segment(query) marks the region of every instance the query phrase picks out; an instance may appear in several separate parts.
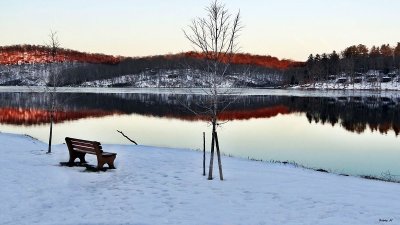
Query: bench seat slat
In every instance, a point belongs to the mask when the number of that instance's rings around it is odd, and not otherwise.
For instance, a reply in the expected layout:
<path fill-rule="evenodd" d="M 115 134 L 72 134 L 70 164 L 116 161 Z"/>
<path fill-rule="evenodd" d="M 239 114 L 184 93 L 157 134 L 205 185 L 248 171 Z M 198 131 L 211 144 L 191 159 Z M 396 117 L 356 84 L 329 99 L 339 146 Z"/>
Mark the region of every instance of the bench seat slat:
<path fill-rule="evenodd" d="M 102 150 L 102 147 L 101 146 L 89 145 L 85 145 L 73 143 L 71 143 L 72 146 L 78 148 L 84 148 L 93 149 L 98 148 L 96 149 Z"/>
<path fill-rule="evenodd" d="M 99 144 L 100 146 L 100 143 L 96 141 L 90 141 L 81 139 L 69 138 L 68 139 L 72 142 L 87 143 L 95 144 Z"/>
<path fill-rule="evenodd" d="M 87 147 L 93 148 L 94 146 L 94 144 L 92 143 L 87 143 L 79 142 L 71 141 L 71 144 L 74 146 L 78 146 L 76 145 Z"/>
<path fill-rule="evenodd" d="M 72 148 L 77 151 L 83 151 L 87 152 L 96 153 L 96 149 L 93 147 L 89 148 L 91 147 L 78 146 L 74 145 L 72 145 Z"/>
<path fill-rule="evenodd" d="M 96 152 L 91 151 L 87 151 L 78 149 L 72 149 L 75 151 L 89 154 L 93 154 L 96 155 Z"/>
<path fill-rule="evenodd" d="M 116 153 L 104 152 L 102 152 L 102 155 L 105 156 L 109 156 L 116 155 Z"/>
<path fill-rule="evenodd" d="M 83 143 L 71 142 L 70 141 L 71 145 L 76 146 L 80 146 L 92 148 L 99 147 L 97 148 L 102 149 L 102 146 L 100 145 L 95 144 L 97 143 L 89 143 L 91 144 L 87 143 Z"/>

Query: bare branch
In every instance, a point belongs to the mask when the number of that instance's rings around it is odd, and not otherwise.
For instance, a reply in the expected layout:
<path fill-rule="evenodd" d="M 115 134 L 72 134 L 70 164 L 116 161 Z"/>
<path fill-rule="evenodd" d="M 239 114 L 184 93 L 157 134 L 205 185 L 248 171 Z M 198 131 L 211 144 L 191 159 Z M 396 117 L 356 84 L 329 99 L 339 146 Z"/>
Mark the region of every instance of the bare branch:
<path fill-rule="evenodd" d="M 119 132 L 120 134 L 131 142 L 135 144 L 136 145 L 138 145 L 135 141 L 131 139 L 127 136 L 121 131 L 117 130 L 118 134 Z"/>
<path fill-rule="evenodd" d="M 219 126 L 218 119 L 218 115 L 225 110 L 241 96 L 239 94 L 233 98 L 225 97 L 234 94 L 233 88 L 222 88 L 225 84 L 226 78 L 230 70 L 230 66 L 234 55 L 239 49 L 237 40 L 242 29 L 241 22 L 240 11 L 233 16 L 229 12 L 226 7 L 217 0 L 213 0 L 206 9 L 206 16 L 203 18 L 195 18 L 188 27 L 188 30 L 183 31 L 185 36 L 191 43 L 196 52 L 199 52 L 204 59 L 204 63 L 203 67 L 197 69 L 201 75 L 204 85 L 200 92 L 208 97 L 191 105 L 196 107 L 195 111 L 192 106 L 185 105 L 183 106 L 196 115 L 207 113 L 206 117 L 209 118 L 215 133 L 215 126 Z M 198 108 L 205 109 L 205 111 L 198 112 Z M 194 94 L 190 90 L 189 93 Z"/>

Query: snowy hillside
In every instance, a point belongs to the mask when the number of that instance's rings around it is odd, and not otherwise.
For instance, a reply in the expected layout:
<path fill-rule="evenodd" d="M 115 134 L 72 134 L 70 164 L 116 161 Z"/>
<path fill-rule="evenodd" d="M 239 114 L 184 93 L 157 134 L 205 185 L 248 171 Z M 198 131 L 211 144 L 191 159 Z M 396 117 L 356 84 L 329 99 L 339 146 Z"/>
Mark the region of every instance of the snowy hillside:
<path fill-rule="evenodd" d="M 70 63 L 40 64 L 4 65 L 0 65 L 0 86 L 45 86 L 49 81 L 49 75 L 56 71 L 58 86 L 89 87 L 130 87 L 145 88 L 176 87 L 202 87 L 209 86 L 208 79 L 197 71 L 188 69 L 148 69 L 144 71 L 136 73 L 123 75 L 119 74 L 112 74 L 115 72 L 106 73 L 108 78 L 104 78 L 101 76 L 91 75 L 89 80 L 88 73 L 99 70 L 98 65 L 73 62 Z M 273 72 L 255 72 L 251 75 L 238 73 L 228 74 L 225 79 L 218 85 L 222 87 L 273 87 L 281 83 L 281 77 L 279 73 Z M 113 66 L 100 65 L 109 68 Z"/>
<path fill-rule="evenodd" d="M 69 63 L 60 63 L 48 64 L 36 63 L 32 64 L 12 65 L 0 65 L 0 86 L 45 86 L 49 81 L 49 77 L 54 70 L 57 74 L 60 71 L 71 68 L 74 68 L 80 65 L 85 65 L 77 62 L 71 62 Z"/>
<path fill-rule="evenodd" d="M 86 87 L 127 87 L 150 88 L 181 87 L 179 88 L 198 87 L 210 87 L 210 78 L 205 77 L 198 71 L 193 71 L 185 69 L 179 70 L 161 70 L 149 75 L 149 72 L 145 72 L 137 74 L 119 76 L 112 78 L 86 82 L 83 83 L 79 86 Z M 279 74 L 254 74 L 251 76 L 240 74 L 231 74 L 225 76 L 224 80 L 217 84 L 221 87 L 275 87 L 280 81 Z"/>
<path fill-rule="evenodd" d="M 340 81 L 348 78 L 340 78 L 336 80 L 332 81 L 322 82 L 316 82 L 314 83 L 290 87 L 293 88 L 309 89 L 330 90 L 391 90 L 396 91 L 400 90 L 400 78 L 395 78 L 397 79 L 386 77 L 382 77 L 387 79 L 387 81 L 381 82 L 378 80 L 374 82 L 370 82 L 365 78 L 358 78 L 361 80 L 357 83 L 345 82 Z"/>
<path fill-rule="evenodd" d="M 66 49 L 60 49 L 54 59 L 49 56 L 50 49 L 44 46 L 22 45 L 0 47 L 0 86 L 42 86 L 47 84 L 49 75 L 57 74 L 58 86 L 91 87 L 196 87 L 208 86 L 203 75 L 199 77 L 194 68 L 202 68 L 203 71 L 207 71 L 207 65 L 202 65 L 205 59 L 205 55 L 193 52 L 142 57 L 117 57 L 100 54 L 92 54 Z M 233 55 L 226 80 L 218 86 L 227 87 L 275 87 L 282 84 L 282 75 L 285 70 L 302 66 L 304 63 L 268 56 L 239 53 Z M 51 65 L 50 61 L 56 63 L 56 73 L 49 72 Z"/>
<path fill-rule="evenodd" d="M 104 172 L 84 172 L 84 168 L 60 167 L 59 162 L 68 160 L 66 145 L 55 146 L 53 154 L 45 154 L 46 145 L 29 137 L 0 133 L 1 155 L 0 162 L 2 166 L 0 173 L 2 184 L 0 188 L 0 224 L 150 224 L 180 224 L 184 225 L 197 224 L 272 224 L 306 224 L 333 225 L 344 224 L 359 225 L 378 224 L 400 224 L 400 217 L 397 211 L 400 207 L 400 184 L 375 181 L 352 177 L 347 177 L 319 172 L 277 164 L 271 164 L 223 157 L 225 181 L 216 180 L 209 181 L 201 175 L 201 166 L 202 154 L 196 151 L 139 146 L 104 145 L 106 150 L 118 153 L 116 161 L 117 169 Z M 95 156 L 87 156 L 88 161 L 95 164 Z"/>

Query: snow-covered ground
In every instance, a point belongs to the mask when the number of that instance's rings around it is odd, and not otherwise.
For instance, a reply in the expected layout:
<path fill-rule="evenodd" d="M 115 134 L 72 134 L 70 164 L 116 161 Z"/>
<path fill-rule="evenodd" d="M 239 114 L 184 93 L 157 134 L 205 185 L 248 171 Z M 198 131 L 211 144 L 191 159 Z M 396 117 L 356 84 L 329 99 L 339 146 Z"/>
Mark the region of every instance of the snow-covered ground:
<path fill-rule="evenodd" d="M 309 89 L 296 87 L 298 88 L 280 89 L 247 88 L 228 88 L 230 89 L 219 88 L 220 92 L 227 92 L 233 95 L 247 95 L 245 96 L 256 95 L 281 96 L 314 97 L 328 97 L 332 98 L 339 97 L 367 97 L 374 96 L 379 97 L 400 98 L 400 93 L 397 91 L 392 91 L 388 90 L 384 91 L 374 90 L 347 90 L 340 89 L 336 90 L 324 89 Z M 77 87 L 58 87 L 56 92 L 65 93 L 115 93 L 124 94 L 128 93 L 145 94 L 181 94 L 186 95 L 190 94 L 199 95 L 205 95 L 204 89 L 200 88 L 194 88 L 190 89 L 184 88 L 115 88 Z M 44 87 L 36 86 L 0 86 L 0 92 L 43 92 L 45 91 Z"/>
<path fill-rule="evenodd" d="M 392 81 L 384 83 L 377 82 L 373 83 L 371 83 L 364 81 L 360 83 L 338 83 L 334 81 L 331 81 L 327 82 L 317 82 L 314 84 L 307 84 L 298 86 L 290 87 L 293 89 L 307 89 L 328 90 L 367 90 L 388 91 L 399 91 L 400 89 L 400 82 L 394 81 Z"/>
<path fill-rule="evenodd" d="M 45 154 L 46 144 L 25 136 L 0 133 L 0 163 L 2 167 L 0 171 L 1 182 L 0 189 L 0 224 L 136 224 L 140 225 L 151 224 L 272 224 L 318 224 L 325 225 L 352 224 L 400 224 L 400 184 L 390 183 L 317 172 L 288 165 L 273 164 L 223 157 L 225 181 L 214 180 L 209 181 L 201 175 L 202 154 L 196 151 L 127 145 L 104 145 L 106 150 L 118 153 L 116 161 L 117 169 L 104 172 L 84 172 L 85 168 L 77 167 L 72 168 L 59 166 L 59 162 L 68 160 L 67 149 L 65 145 L 54 146 L 54 154 Z M 94 164 L 96 160 L 94 156 L 90 155 L 86 158 Z"/>

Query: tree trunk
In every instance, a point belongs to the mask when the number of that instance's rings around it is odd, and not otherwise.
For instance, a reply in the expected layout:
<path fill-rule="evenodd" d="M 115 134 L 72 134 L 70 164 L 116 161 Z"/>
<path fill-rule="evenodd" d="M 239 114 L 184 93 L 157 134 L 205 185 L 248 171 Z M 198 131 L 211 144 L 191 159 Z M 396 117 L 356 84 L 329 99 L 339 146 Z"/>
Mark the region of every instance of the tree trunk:
<path fill-rule="evenodd" d="M 211 149 L 210 160 L 209 169 L 208 180 L 212 180 L 213 179 L 212 175 L 213 171 L 213 167 L 214 151 L 214 143 L 215 139 L 214 134 L 215 130 L 216 122 L 214 119 L 212 123 L 213 125 L 212 138 L 211 145 Z"/>
<path fill-rule="evenodd" d="M 203 132 L 203 176 L 207 175 L 206 174 L 205 169 L 205 159 L 206 161 L 205 152 L 205 132 Z"/>
<path fill-rule="evenodd" d="M 53 112 L 51 112 L 50 117 L 50 130 L 49 139 L 48 148 L 48 152 L 46 153 L 51 153 L 52 136 L 52 132 L 53 120 Z"/>
<path fill-rule="evenodd" d="M 219 145 L 217 132 L 214 132 L 215 141 L 217 153 L 218 161 L 219 171 L 220 179 L 222 182 L 223 178 L 222 166 L 221 159 Z"/>

